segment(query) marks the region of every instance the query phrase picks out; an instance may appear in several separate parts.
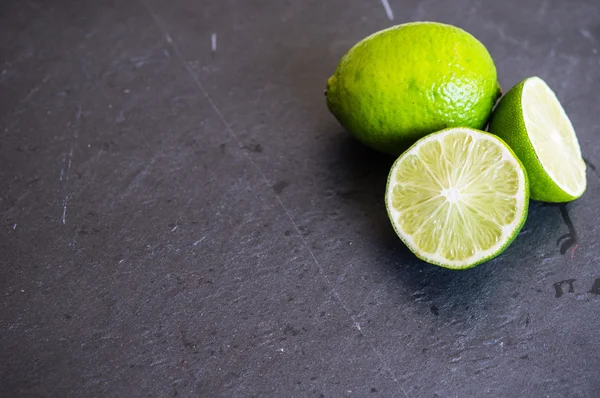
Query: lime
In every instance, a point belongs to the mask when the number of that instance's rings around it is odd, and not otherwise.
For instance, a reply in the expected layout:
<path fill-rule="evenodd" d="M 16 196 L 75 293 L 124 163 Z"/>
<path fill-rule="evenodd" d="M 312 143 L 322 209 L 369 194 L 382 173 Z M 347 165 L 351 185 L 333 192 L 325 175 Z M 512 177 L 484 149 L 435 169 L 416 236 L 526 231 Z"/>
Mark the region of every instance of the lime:
<path fill-rule="evenodd" d="M 538 77 L 531 77 L 512 88 L 502 99 L 493 113 L 488 131 L 499 136 L 512 148 L 524 165 L 529 176 L 532 199 L 549 202 L 565 202 L 579 198 L 586 190 L 586 167 L 574 129 L 570 121 L 555 94 L 543 80 Z"/>
<path fill-rule="evenodd" d="M 341 60 L 334 74 L 328 81 L 326 93 L 328 107 L 343 126 L 360 141 L 373 148 L 396 156 L 422 136 L 444 128 L 464 126 L 482 129 L 487 122 L 493 107 L 501 93 L 493 60 L 484 45 L 464 30 L 450 25 L 431 22 L 416 22 L 396 26 L 373 34 L 355 45 Z"/>
<path fill-rule="evenodd" d="M 529 194 L 527 175 L 518 159 L 507 145 L 494 135 L 468 128 L 449 128 L 422 138 L 396 160 L 389 174 L 385 199 L 389 217 L 397 234 L 416 256 L 427 262 L 451 269 L 466 269 L 491 259 L 502 253 L 515 238 L 526 220 Z"/>

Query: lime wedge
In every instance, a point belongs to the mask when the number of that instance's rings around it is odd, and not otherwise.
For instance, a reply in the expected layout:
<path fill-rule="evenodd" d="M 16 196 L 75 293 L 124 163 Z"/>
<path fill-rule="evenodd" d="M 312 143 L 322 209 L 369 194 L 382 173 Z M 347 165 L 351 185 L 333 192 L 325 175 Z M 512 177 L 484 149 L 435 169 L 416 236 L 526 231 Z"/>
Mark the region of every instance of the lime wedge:
<path fill-rule="evenodd" d="M 537 77 L 530 77 L 511 89 L 499 103 L 491 118 L 489 131 L 499 136 L 512 148 L 524 165 L 530 179 L 532 199 L 549 202 L 566 202 L 579 198 L 586 190 L 586 167 L 574 129 L 570 121 L 555 94 L 543 80 Z"/>
<path fill-rule="evenodd" d="M 508 146 L 494 135 L 472 129 L 459 127 L 443 130 L 422 138 L 396 160 L 389 174 L 385 198 L 388 215 L 397 234 L 413 253 L 424 261 L 451 269 L 466 269 L 491 259 L 503 252 L 518 234 L 527 217 L 529 190 L 527 176 L 520 162 Z"/>

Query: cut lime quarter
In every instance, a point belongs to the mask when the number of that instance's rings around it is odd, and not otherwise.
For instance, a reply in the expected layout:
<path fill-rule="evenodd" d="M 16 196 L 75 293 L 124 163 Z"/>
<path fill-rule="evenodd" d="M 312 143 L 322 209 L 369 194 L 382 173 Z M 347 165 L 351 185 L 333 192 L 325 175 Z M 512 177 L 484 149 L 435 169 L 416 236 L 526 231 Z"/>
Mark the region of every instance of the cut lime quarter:
<path fill-rule="evenodd" d="M 537 77 L 531 77 L 512 88 L 499 103 L 491 118 L 489 131 L 503 139 L 512 148 L 523 164 L 528 174 L 531 186 L 531 199 L 549 202 L 566 202 L 579 198 L 586 189 L 586 168 L 574 128 L 555 94 L 543 80 Z"/>
<path fill-rule="evenodd" d="M 473 129 L 460 127 L 443 130 L 422 138 L 396 160 L 389 174 L 385 198 L 388 215 L 397 234 L 413 253 L 424 261 L 451 269 L 466 269 L 491 259 L 503 252 L 518 234 L 526 219 L 528 208 L 529 191 L 527 175 L 518 159 L 507 145 L 500 139 L 493 135 Z"/>

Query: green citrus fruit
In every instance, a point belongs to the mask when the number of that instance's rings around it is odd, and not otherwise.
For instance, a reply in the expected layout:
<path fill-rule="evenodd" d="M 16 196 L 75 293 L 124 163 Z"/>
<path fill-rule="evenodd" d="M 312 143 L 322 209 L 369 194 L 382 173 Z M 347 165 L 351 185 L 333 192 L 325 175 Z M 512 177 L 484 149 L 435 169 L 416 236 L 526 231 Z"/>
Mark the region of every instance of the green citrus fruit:
<path fill-rule="evenodd" d="M 586 190 L 586 167 L 574 129 L 568 117 L 554 93 L 543 80 L 537 77 L 530 77 L 511 89 L 502 99 L 494 112 L 490 121 L 489 131 L 497 135 L 510 145 L 524 165 L 529 177 L 531 188 L 531 199 L 549 202 L 565 202 L 579 198 Z"/>
<path fill-rule="evenodd" d="M 501 92 L 493 60 L 483 44 L 462 29 L 445 24 L 430 22 L 416 22 L 396 26 L 373 34 L 355 45 L 341 60 L 334 74 L 328 81 L 326 93 L 328 107 L 344 127 L 359 140 L 377 150 L 397 155 L 421 137 L 447 127 L 465 126 L 480 129 L 484 127 Z"/>
<path fill-rule="evenodd" d="M 388 177 L 385 200 L 390 220 L 397 234 L 416 256 L 427 262 L 451 269 L 466 269 L 491 259 L 503 252 L 518 234 L 527 217 L 529 193 L 527 174 L 515 154 L 502 140 L 491 134 L 472 129 L 459 127 L 446 129 L 422 138 L 396 160 Z"/>

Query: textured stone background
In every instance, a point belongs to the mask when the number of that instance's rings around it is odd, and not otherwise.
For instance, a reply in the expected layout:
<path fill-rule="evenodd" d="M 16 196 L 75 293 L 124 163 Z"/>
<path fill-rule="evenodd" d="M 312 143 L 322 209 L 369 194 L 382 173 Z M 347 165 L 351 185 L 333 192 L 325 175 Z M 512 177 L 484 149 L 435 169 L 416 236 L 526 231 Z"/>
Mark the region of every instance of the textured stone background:
<path fill-rule="evenodd" d="M 380 0 L 281 1 L 202 0 L 75 1 L 5 0 L 0 7 L 0 391 L 2 396 L 167 396 L 464 397 L 469 396 L 600 397 L 600 176 L 599 114 L 600 104 L 600 3 L 595 0 L 478 1 L 474 0 L 390 0 L 388 13 Z M 468 272 L 451 272 L 417 261 L 393 234 L 382 202 L 390 160 L 352 141 L 326 109 L 322 92 L 341 55 L 354 43 L 376 30 L 411 20 L 435 20 L 459 25 L 477 36 L 492 52 L 505 90 L 531 74 L 541 76 L 554 88 L 572 119 L 588 162 L 588 192 L 578 201 L 563 207 L 532 203 L 529 219 L 518 239 L 501 257 Z"/>

